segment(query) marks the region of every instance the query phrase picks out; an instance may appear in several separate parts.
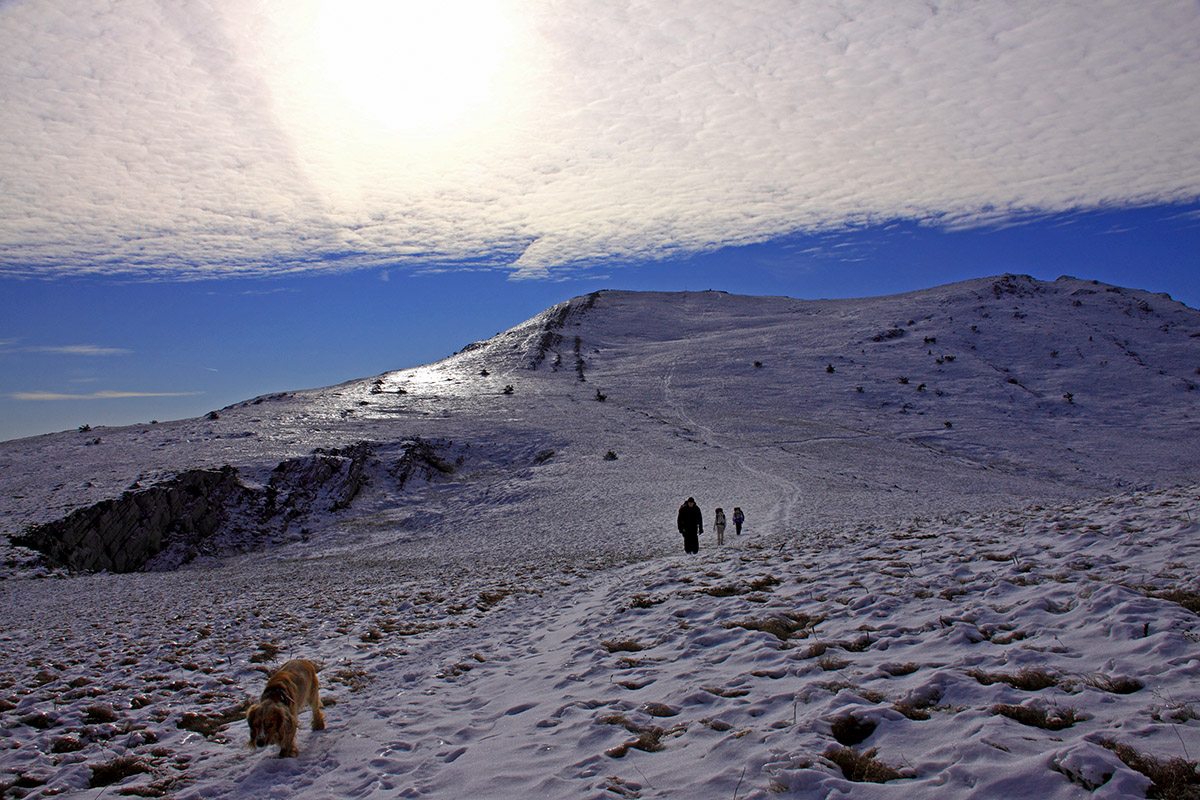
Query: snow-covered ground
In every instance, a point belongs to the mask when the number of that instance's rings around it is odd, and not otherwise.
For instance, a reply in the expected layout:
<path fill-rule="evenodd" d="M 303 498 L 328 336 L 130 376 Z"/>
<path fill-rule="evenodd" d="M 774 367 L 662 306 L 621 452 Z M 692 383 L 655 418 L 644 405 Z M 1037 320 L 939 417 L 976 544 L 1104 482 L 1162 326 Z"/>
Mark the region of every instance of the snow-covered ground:
<path fill-rule="evenodd" d="M 1008 276 L 890 298 L 816 303 L 707 293 L 668 295 L 608 292 L 575 300 L 436 365 L 238 404 L 207 419 L 59 434 L 0 444 L 0 486 L 6 535 L 192 467 L 234 466 L 246 486 L 264 486 L 281 460 L 369 441 L 369 481 L 347 509 L 314 512 L 238 555 L 227 537 L 178 572 L 74 575 L 36 565 L 22 549 L 6 548 L 0 608 L 0 779 L 7 796 L 170 796 L 182 798 L 555 797 L 1143 797 L 1151 781 L 1117 757 L 1140 752 L 1186 775 L 1200 756 L 1200 541 L 1199 313 L 1162 297 L 1065 278 L 1049 284 Z M 248 749 L 243 712 L 271 668 L 294 656 L 320 661 L 328 729 L 310 733 L 305 712 L 295 760 Z M 673 511 L 688 494 L 700 501 L 709 527 L 714 506 L 746 508 L 747 529 L 718 548 L 709 529 L 698 557 L 681 554 Z M 398 479 L 397 465 L 418 436 L 451 468 Z M 852 759 L 887 782 L 857 782 Z"/>

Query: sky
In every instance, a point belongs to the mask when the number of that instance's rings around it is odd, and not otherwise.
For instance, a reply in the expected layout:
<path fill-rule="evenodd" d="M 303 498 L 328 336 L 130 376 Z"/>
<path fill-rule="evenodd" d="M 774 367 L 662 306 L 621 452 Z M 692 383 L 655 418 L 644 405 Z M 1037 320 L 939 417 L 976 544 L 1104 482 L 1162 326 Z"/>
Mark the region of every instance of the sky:
<path fill-rule="evenodd" d="M 141 0 L 0 0 L 0 440 L 59 430 L 193 416 L 262 394 L 321 386 L 437 360 L 573 296 L 599 289 L 708 289 L 809 298 L 879 295 L 1012 271 L 1049 279 L 1065 274 L 1167 293 L 1200 307 L 1200 6 L 1195 0 L 946 2 L 839 0 L 634 0 L 234 1 L 170 4 Z"/>

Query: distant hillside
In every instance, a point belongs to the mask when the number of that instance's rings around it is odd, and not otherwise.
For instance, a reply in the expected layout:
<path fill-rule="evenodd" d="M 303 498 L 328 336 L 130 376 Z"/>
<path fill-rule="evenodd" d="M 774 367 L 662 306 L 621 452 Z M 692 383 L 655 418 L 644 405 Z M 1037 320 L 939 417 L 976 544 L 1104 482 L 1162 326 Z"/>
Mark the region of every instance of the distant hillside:
<path fill-rule="evenodd" d="M 278 544 L 389 548 L 419 562 L 437 562 L 444 537 L 478 542 L 464 549 L 475 559 L 513 558 L 528 550 L 569 559 L 637 557 L 675 547 L 673 511 L 690 494 L 704 507 L 741 505 L 753 521 L 790 533 L 922 515 L 944 515 L 1200 481 L 1200 313 L 1161 295 L 1069 278 L 1047 283 L 1009 274 L 889 297 L 814 301 L 702 293 L 597 292 L 562 304 L 440 362 L 325 388 L 260 397 L 194 420 L 56 434 L 0 444 L 0 491 L 6 513 L 0 532 L 12 536 L 78 512 L 71 524 L 81 540 L 98 524 L 108 525 L 106 542 L 126 535 L 113 518 L 152 537 L 145 552 L 172 546 L 179 561 Z M 203 510 L 154 489 L 173 481 L 195 497 L 220 486 Z M 123 499 L 100 524 L 80 510 Z M 174 480 L 193 469 L 215 476 Z"/>

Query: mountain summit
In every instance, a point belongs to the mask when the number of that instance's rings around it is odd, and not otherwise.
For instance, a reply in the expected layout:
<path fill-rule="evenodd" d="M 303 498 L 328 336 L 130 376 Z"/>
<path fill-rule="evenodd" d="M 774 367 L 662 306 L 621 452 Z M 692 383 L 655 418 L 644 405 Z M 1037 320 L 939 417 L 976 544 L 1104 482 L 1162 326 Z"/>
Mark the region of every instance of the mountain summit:
<path fill-rule="evenodd" d="M 148 541 L 124 560 L 73 561 L 48 542 L 69 535 L 62 526 L 22 540 L 68 565 L 105 568 L 168 567 L 203 556 L 286 542 L 385 547 L 395 557 L 440 561 L 438 541 L 468 560 L 512 559 L 524 553 L 633 558 L 675 547 L 674 508 L 689 495 L 706 507 L 740 505 L 780 531 L 820 530 L 848 523 L 970 511 L 1195 481 L 1200 474 L 1200 313 L 1165 296 L 1064 277 L 1050 283 L 1009 274 L 889 297 L 812 301 L 706 292 L 660 293 L 601 291 L 571 300 L 442 361 L 327 388 L 263 396 L 193 420 L 50 435 L 0 444 L 0 479 L 9 508 L 2 533 L 22 537 L 30 524 L 54 524 L 74 513 L 72 538 L 82 541 L 98 525 L 119 525 L 106 540 L 136 531 Z M 204 496 L 201 512 L 178 499 Z"/>

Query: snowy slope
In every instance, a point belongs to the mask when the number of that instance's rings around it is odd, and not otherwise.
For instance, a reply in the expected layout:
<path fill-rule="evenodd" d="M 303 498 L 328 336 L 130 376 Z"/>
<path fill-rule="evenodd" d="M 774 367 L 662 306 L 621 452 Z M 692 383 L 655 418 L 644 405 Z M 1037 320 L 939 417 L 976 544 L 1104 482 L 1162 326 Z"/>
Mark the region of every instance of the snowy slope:
<path fill-rule="evenodd" d="M 1007 275 L 893 297 L 821 302 L 702 293 L 601 292 L 568 302 L 439 363 L 321 389 L 258 398 L 198 420 L 59 434 L 0 444 L 0 490 L 5 535 L 193 468 L 232 465 L 248 488 L 266 487 L 282 461 L 368 441 L 367 483 L 346 508 L 316 511 L 254 543 L 228 536 L 180 572 L 28 579 L 47 570 L 10 558 L 0 592 L 4 652 L 14 654 L 0 676 L 0 764 L 13 793 L 203 797 L 736 797 L 805 796 L 1074 797 L 1097 796 L 1139 796 L 1149 782 L 1101 745 L 1109 739 L 1164 759 L 1199 755 L 1197 615 L 1179 605 L 1200 590 L 1196 567 L 1200 313 L 1160 296 L 1066 278 L 1050 283 Z M 299 736 L 300 758 L 280 761 L 248 750 L 238 713 L 269 667 L 294 656 L 321 660 L 329 730 Z M 699 560 L 680 555 L 673 510 L 689 494 L 704 508 L 743 506 L 747 533 L 718 549 L 707 533 Z M 854 783 L 829 759 L 839 741 L 899 768 L 901 777 L 881 784 Z M 1003 705 L 1075 710 L 1074 725 L 1048 732 L 995 713 Z M 1029 692 L 1003 682 L 1024 668 L 1046 671 L 1051 685 Z M 403 469 L 419 436 L 446 469 Z M 106 763 L 123 781 L 104 787 Z"/>

